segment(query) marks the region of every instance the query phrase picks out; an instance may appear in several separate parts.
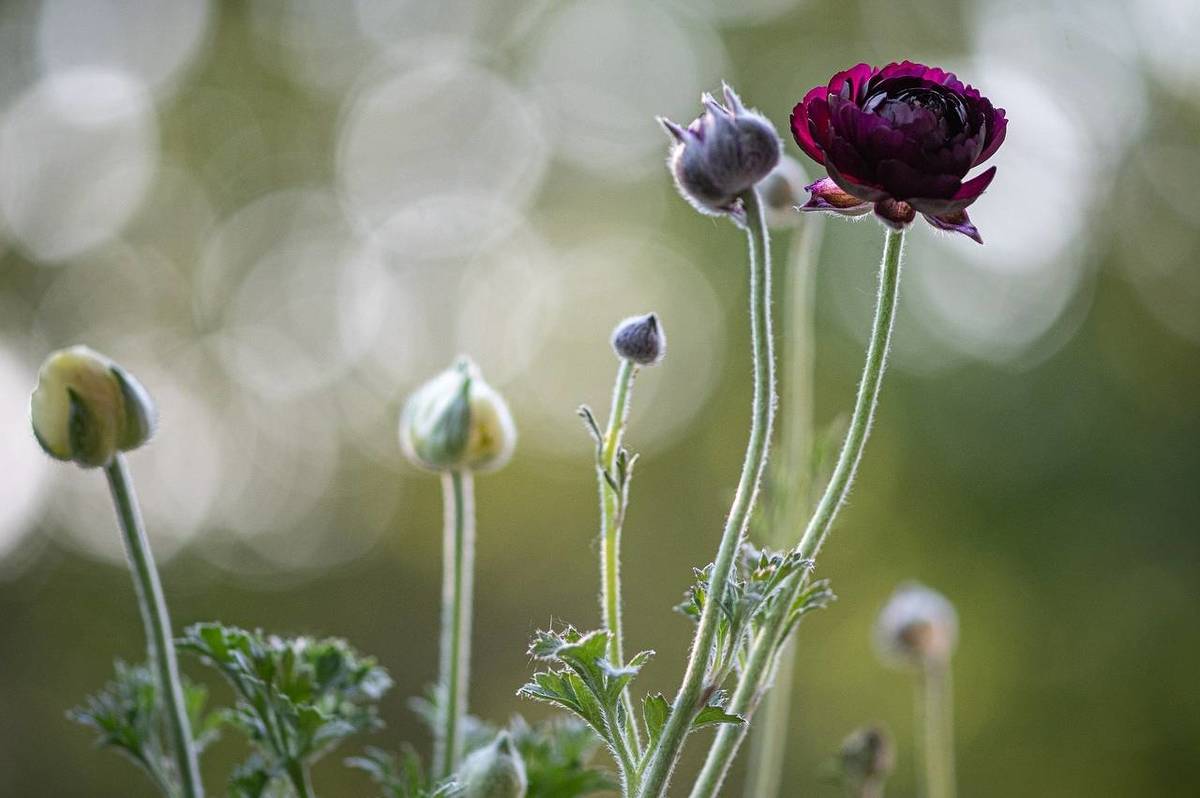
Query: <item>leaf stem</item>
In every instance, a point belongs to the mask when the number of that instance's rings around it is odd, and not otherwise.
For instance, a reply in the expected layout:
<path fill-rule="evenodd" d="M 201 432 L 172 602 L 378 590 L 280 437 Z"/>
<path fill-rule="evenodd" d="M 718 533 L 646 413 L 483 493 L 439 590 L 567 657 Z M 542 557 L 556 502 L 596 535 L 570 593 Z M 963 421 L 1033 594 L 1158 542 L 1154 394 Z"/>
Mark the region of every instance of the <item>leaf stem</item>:
<path fill-rule="evenodd" d="M 838 511 L 847 497 L 864 450 L 877 404 L 890 346 L 899 288 L 904 231 L 888 230 L 880 270 L 876 309 L 862 377 L 848 431 L 833 472 L 796 550 L 805 559 L 814 559 L 828 535 Z M 764 691 L 769 687 L 784 633 L 789 627 L 788 611 L 805 586 L 807 573 L 800 573 L 793 577 L 790 586 L 767 623 L 754 639 L 746 666 L 742 671 L 727 711 L 750 718 Z M 719 730 L 691 794 L 691 798 L 709 798 L 716 795 L 746 733 L 746 723 L 736 727 L 724 726 Z"/>
<path fill-rule="evenodd" d="M 918 688 L 918 716 L 923 727 L 920 735 L 925 772 L 924 776 L 925 798 L 954 798 L 955 792 L 951 671 L 949 662 L 930 662 L 923 667 Z"/>
<path fill-rule="evenodd" d="M 656 798 L 663 794 L 694 718 L 713 685 L 708 684 L 710 652 L 717 629 L 718 615 L 738 547 L 747 529 L 767 460 L 775 405 L 775 370 L 771 320 L 770 287 L 771 278 L 769 236 L 760 199 L 755 189 L 751 188 L 741 196 L 746 214 L 750 269 L 750 313 L 754 376 L 754 389 L 751 427 L 739 483 L 721 538 L 710 581 L 710 590 L 694 638 L 684 678 L 659 741 L 652 751 L 638 795 L 642 798 Z"/>
<path fill-rule="evenodd" d="M 123 454 L 118 453 L 105 470 L 119 525 L 122 531 L 147 639 L 148 656 L 158 681 L 159 691 L 169 727 L 174 758 L 184 798 L 203 798 L 203 790 L 182 687 L 167 607 L 129 470 Z"/>
<path fill-rule="evenodd" d="M 450 471 L 442 475 L 444 507 L 443 576 L 439 683 L 443 691 L 440 722 L 435 741 L 434 771 L 438 779 L 449 777 L 457 767 L 462 755 L 463 722 L 467 709 L 473 588 L 475 525 L 472 472 L 467 471 Z"/>
<path fill-rule="evenodd" d="M 629 412 L 632 387 L 637 371 L 636 363 L 622 357 L 614 387 L 612 405 L 597 464 L 597 478 L 600 497 L 602 542 L 601 551 L 601 600 L 603 624 L 610 633 L 608 644 L 608 659 L 617 667 L 624 665 L 620 565 L 620 545 L 623 521 L 622 497 L 609 481 L 610 478 L 621 484 L 621 476 L 617 474 L 617 460 Z M 632 698 L 627 688 L 621 693 L 625 709 L 625 721 L 619 732 L 625 739 L 626 746 L 636 752 L 640 751 L 641 745 Z"/>

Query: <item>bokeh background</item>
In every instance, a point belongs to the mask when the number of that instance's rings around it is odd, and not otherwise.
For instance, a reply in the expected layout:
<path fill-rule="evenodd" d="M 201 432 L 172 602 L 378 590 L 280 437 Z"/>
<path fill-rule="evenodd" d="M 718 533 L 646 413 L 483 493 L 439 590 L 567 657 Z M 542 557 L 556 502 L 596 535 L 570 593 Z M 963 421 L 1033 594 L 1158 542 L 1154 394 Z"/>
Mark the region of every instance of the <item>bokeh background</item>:
<path fill-rule="evenodd" d="M 956 671 L 961 793 L 973 797 L 1191 795 L 1199 762 L 1200 424 L 1200 48 L 1200 6 L 1190 0 L 928 0 L 908 5 L 874 0 L 533 0 L 255 0 L 4 0 L 0 19 L 0 796 L 151 796 L 149 786 L 62 714 L 110 676 L 113 657 L 139 658 L 141 631 L 102 477 L 45 459 L 28 433 L 26 401 L 48 350 L 83 341 L 127 365 L 159 399 L 163 425 L 152 446 L 131 456 L 177 626 L 210 618 L 282 632 L 338 634 L 380 657 L 396 678 L 377 745 L 428 741 L 404 702 L 433 679 L 440 556 L 438 483 L 401 461 L 393 428 L 403 395 L 465 350 L 510 399 L 523 437 L 513 465 L 479 480 L 480 549 L 473 709 L 492 719 L 547 713 L 512 696 L 529 672 L 526 637 L 552 619 L 596 624 L 596 517 L 590 445 L 573 412 L 580 401 L 604 406 L 614 367 L 606 334 L 621 316 L 657 309 L 670 333 L 670 357 L 639 380 L 629 443 L 643 454 L 625 539 L 628 645 L 659 650 L 638 686 L 673 691 L 691 630 L 670 608 L 714 549 L 742 454 L 750 393 L 742 237 L 730 224 L 696 216 L 674 193 L 662 165 L 667 142 L 652 117 L 692 118 L 699 93 L 727 79 L 781 127 L 801 92 L 849 64 L 912 58 L 951 67 L 1009 111 L 1010 131 L 994 186 L 972 210 L 987 246 L 916 227 L 910 237 L 894 363 L 858 486 L 820 565 L 842 598 L 802 628 L 785 796 L 836 795 L 820 770 L 845 733 L 868 720 L 886 721 L 899 740 L 901 762 L 892 793 L 913 795 L 910 679 L 878 665 L 868 638 L 873 615 L 897 582 L 914 577 L 943 590 L 959 607 L 963 631 Z M 867 327 L 881 233 L 874 223 L 827 222 L 816 285 L 816 416 L 822 423 L 849 409 Z M 322 795 L 370 795 L 368 783 L 330 758 L 315 774 Z M 243 743 L 229 738 L 205 759 L 214 794 Z M 695 737 L 678 788 L 706 745 Z M 775 241 L 784 270 L 787 231 Z"/>

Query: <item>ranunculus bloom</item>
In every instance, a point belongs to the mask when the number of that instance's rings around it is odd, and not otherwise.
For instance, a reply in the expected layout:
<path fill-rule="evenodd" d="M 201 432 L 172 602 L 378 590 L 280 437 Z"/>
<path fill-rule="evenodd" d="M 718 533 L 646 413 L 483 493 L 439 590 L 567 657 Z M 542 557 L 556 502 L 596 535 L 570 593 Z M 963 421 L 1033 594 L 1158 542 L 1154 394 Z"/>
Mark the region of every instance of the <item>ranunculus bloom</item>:
<path fill-rule="evenodd" d="M 1004 140 L 1007 121 L 1003 109 L 996 108 L 974 88 L 963 84 L 950 72 L 906 61 L 876 68 L 863 63 L 835 75 L 827 85 L 811 89 L 791 113 L 791 128 L 798 145 L 811 157 L 826 167 L 829 176 L 806 187 L 812 197 L 802 210 L 828 211 L 844 215 L 860 215 L 872 211 L 887 224 L 900 229 L 912 222 L 918 212 L 939 229 L 960 232 L 982 243 L 981 237 L 965 209 L 981 195 L 995 175 L 995 166 L 964 182 L 967 172 L 992 156 Z"/>

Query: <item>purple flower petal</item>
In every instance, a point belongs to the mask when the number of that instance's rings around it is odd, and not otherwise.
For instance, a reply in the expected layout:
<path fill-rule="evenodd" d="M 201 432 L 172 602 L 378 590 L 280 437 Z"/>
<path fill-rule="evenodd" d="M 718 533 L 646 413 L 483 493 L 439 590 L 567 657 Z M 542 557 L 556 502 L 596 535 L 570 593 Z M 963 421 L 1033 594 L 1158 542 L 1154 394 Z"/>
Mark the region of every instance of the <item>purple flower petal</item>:
<path fill-rule="evenodd" d="M 996 174 L 996 167 L 994 166 L 962 185 L 949 199 L 927 198 L 912 198 L 907 200 L 922 213 L 933 215 L 943 216 L 961 211 L 973 203 L 986 189 Z"/>
<path fill-rule="evenodd" d="M 982 245 L 983 241 L 979 231 L 970 220 L 966 210 L 961 210 L 954 213 L 941 215 L 923 214 L 926 220 L 935 228 L 947 231 L 961 233 Z"/>
<path fill-rule="evenodd" d="M 849 216 L 856 216 L 864 214 L 871 210 L 871 203 L 863 201 L 843 190 L 830 178 L 824 178 L 804 187 L 811 194 L 808 202 L 799 209 L 803 211 L 827 211 Z"/>

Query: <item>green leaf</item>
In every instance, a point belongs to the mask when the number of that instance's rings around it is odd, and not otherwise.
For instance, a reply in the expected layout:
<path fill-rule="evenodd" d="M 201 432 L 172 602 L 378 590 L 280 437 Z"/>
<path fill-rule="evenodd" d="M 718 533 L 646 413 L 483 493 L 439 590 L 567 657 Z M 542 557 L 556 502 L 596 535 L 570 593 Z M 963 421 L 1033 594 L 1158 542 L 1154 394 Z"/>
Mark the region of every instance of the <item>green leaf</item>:
<path fill-rule="evenodd" d="M 646 696 L 643 700 L 643 716 L 650 747 L 656 745 L 671 711 L 671 707 L 661 692 Z"/>
<path fill-rule="evenodd" d="M 722 707 L 710 705 L 703 708 L 697 715 L 692 724 L 692 729 L 698 729 L 706 726 L 720 724 L 733 724 L 735 725 L 745 723 L 745 718 L 741 716 L 727 713 Z"/>

